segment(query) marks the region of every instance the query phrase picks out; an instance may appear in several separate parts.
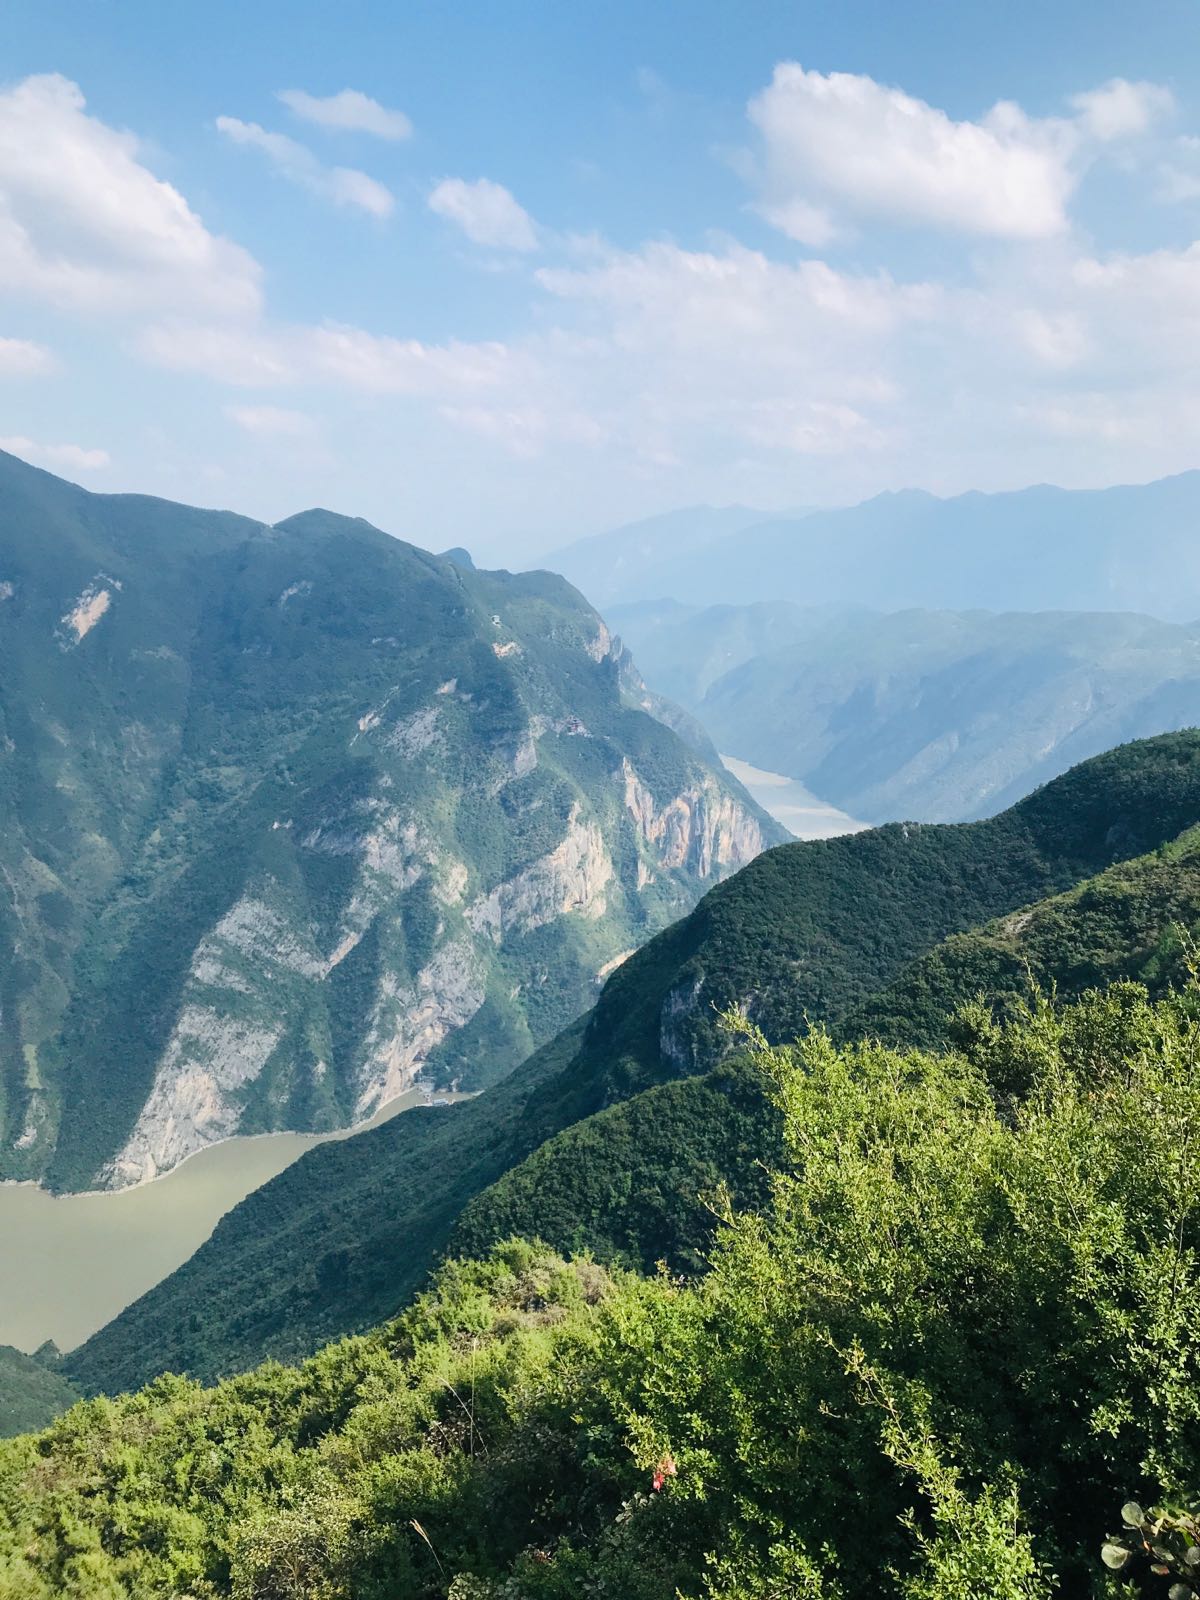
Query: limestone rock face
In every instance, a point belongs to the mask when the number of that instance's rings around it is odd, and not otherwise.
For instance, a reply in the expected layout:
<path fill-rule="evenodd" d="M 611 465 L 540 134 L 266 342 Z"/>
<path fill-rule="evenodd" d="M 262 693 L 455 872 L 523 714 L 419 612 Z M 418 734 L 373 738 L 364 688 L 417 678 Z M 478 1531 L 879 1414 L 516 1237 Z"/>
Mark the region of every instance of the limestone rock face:
<path fill-rule="evenodd" d="M 146 1182 L 213 1142 L 238 1134 L 351 1127 L 412 1085 L 473 1091 L 502 1076 L 593 1002 L 598 974 L 690 907 L 710 884 L 778 836 L 700 742 L 671 731 L 619 643 L 580 594 L 552 574 L 481 573 L 324 511 L 273 526 L 156 501 L 94 496 L 0 456 L 0 1093 L 0 1179 L 42 1179 L 63 1190 Z"/>
<path fill-rule="evenodd" d="M 709 774 L 663 802 L 657 800 L 626 758 L 622 763 L 621 774 L 625 807 L 636 826 L 642 841 L 665 868 L 692 871 L 706 878 L 736 870 L 757 856 L 767 843 L 761 820 Z"/>
<path fill-rule="evenodd" d="M 593 921 L 603 918 L 608 906 L 603 892 L 614 876 L 613 864 L 598 822 L 582 823 L 577 805 L 572 810 L 566 834 L 556 847 L 528 867 L 475 901 L 467 910 L 466 920 L 475 933 L 485 933 L 498 945 L 514 930 L 530 931 L 572 913 Z"/>

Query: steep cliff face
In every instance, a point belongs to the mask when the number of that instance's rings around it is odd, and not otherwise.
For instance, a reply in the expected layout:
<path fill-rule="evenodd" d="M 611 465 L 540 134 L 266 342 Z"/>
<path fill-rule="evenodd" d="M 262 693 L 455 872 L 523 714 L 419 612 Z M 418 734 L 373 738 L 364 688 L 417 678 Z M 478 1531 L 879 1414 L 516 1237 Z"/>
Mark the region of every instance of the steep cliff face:
<path fill-rule="evenodd" d="M 691 871 L 705 878 L 743 866 L 764 848 L 760 822 L 709 773 L 660 803 L 625 759 L 622 764 L 624 802 L 650 858 L 669 869 Z"/>
<path fill-rule="evenodd" d="M 0 617 L 0 1170 L 0 1177 L 46 1177 L 58 1187 L 136 1184 L 233 1132 L 337 1128 L 361 1119 L 414 1083 L 477 1088 L 501 1075 L 588 1005 L 608 964 L 689 908 L 705 887 L 778 838 L 771 823 L 720 769 L 647 712 L 628 688 L 634 670 L 595 612 L 561 578 L 468 571 L 346 519 L 315 511 L 275 527 L 153 502 L 93 496 L 0 458 L 0 570 L 8 587 Z"/>

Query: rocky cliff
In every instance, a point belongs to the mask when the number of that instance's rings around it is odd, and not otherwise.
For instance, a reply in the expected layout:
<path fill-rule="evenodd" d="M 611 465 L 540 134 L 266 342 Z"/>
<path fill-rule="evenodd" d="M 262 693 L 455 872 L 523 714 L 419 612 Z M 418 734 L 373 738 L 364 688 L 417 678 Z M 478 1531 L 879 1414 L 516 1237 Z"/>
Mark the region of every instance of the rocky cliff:
<path fill-rule="evenodd" d="M 238 1132 L 339 1127 L 359 1121 L 414 1083 L 475 1088 L 497 1079 L 593 1000 L 599 974 L 779 835 L 719 765 L 651 715 L 635 669 L 584 599 L 553 575 L 475 572 L 331 513 L 311 512 L 276 527 L 131 497 L 96 497 L 0 458 L 0 824 L 0 1177 L 46 1177 L 58 1188 L 148 1180 L 209 1143 Z"/>

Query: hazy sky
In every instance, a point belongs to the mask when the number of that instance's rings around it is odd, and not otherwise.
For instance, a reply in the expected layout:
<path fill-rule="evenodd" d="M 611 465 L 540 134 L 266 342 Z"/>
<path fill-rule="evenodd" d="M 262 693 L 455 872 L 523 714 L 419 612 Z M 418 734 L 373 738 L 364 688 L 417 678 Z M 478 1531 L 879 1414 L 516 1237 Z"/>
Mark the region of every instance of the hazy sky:
<path fill-rule="evenodd" d="M 427 546 L 464 543 L 488 560 L 519 560 L 584 531 L 685 503 L 737 501 L 770 508 L 847 501 L 908 484 L 939 490 L 1140 480 L 1200 464 L 1200 12 L 1197 0 L 1055 0 L 772 3 L 768 0 L 467 0 L 421 4 L 240 0 L 5 0 L 0 31 L 0 444 L 94 488 L 137 488 L 275 519 L 315 502 L 357 514 Z"/>

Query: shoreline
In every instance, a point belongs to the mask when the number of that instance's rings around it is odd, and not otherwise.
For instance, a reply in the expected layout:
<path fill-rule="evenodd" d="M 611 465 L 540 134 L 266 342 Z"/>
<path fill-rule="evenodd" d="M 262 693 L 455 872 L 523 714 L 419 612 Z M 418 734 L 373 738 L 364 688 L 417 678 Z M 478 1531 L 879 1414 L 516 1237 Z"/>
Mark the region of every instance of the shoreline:
<path fill-rule="evenodd" d="M 276 1138 L 295 1138 L 310 1141 L 312 1147 L 357 1136 L 385 1123 L 409 1110 L 433 1106 L 443 1098 L 452 1105 L 474 1096 L 450 1090 L 432 1091 L 414 1085 L 384 1102 L 366 1119 L 342 1128 L 318 1132 L 296 1129 L 278 1129 L 249 1134 L 231 1133 L 193 1150 L 167 1170 L 120 1187 L 55 1192 L 36 1179 L 0 1179 L 0 1189 L 27 1188 L 39 1191 L 54 1201 L 69 1201 L 75 1199 L 114 1197 L 135 1192 L 169 1180 L 197 1158 L 235 1142 L 248 1144 Z M 400 1104 L 413 1096 L 421 1096 L 407 1105 Z"/>

